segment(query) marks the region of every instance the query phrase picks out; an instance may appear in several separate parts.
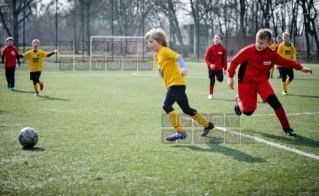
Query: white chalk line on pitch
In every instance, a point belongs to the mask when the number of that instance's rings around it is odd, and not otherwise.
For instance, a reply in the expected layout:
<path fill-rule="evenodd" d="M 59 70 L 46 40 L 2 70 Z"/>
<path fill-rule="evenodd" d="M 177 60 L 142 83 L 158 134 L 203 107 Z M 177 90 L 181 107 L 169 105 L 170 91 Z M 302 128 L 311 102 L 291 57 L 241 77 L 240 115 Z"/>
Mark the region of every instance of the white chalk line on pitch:
<path fill-rule="evenodd" d="M 239 135 L 242 137 L 244 137 L 255 140 L 256 141 L 262 143 L 278 148 L 288 151 L 293 152 L 297 154 L 311 158 L 318 160 L 319 160 L 319 156 L 310 153 L 304 152 L 303 151 L 293 148 L 289 147 L 279 144 L 265 140 L 255 136 L 247 135 L 249 134 L 240 133 L 236 131 L 230 130 L 223 127 L 220 127 L 216 126 L 215 128 L 223 131 L 226 132 L 226 131 L 231 133 L 234 134 Z"/>

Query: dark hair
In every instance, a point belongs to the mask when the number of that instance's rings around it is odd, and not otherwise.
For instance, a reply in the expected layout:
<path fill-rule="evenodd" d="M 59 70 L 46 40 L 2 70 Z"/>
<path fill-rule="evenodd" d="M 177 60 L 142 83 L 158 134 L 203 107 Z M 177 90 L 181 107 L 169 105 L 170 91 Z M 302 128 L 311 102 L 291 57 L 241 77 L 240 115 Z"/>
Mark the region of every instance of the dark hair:
<path fill-rule="evenodd" d="M 222 40 L 223 40 L 223 36 L 220 34 L 215 34 L 215 36 L 219 36 L 221 39 Z"/>
<path fill-rule="evenodd" d="M 264 28 L 266 29 L 261 29 L 257 32 L 256 37 L 258 37 L 260 39 L 265 39 L 269 42 L 271 39 L 272 41 L 272 33 L 270 29 Z"/>

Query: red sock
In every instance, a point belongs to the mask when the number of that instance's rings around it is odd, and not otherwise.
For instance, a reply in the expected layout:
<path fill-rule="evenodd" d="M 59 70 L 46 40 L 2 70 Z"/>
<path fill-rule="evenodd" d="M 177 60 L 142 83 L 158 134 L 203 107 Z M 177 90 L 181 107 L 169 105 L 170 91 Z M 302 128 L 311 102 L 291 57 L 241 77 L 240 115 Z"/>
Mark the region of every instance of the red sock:
<path fill-rule="evenodd" d="M 214 86 L 210 85 L 209 88 L 209 93 L 212 94 L 213 94 Z"/>
<path fill-rule="evenodd" d="M 281 109 L 275 110 L 274 111 L 277 117 L 281 124 L 283 130 L 290 127 L 290 125 L 287 118 L 285 111 L 283 107 L 279 108 Z"/>

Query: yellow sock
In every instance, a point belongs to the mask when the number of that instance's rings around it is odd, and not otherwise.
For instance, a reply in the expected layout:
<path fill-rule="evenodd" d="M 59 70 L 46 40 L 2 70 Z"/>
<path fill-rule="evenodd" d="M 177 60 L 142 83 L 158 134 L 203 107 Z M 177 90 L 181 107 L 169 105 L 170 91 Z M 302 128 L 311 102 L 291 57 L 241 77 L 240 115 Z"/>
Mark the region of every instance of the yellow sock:
<path fill-rule="evenodd" d="M 38 89 L 37 85 L 34 85 L 34 88 L 35 92 L 38 92 Z"/>
<path fill-rule="evenodd" d="M 282 90 L 285 92 L 287 91 L 287 86 L 286 82 L 281 82 L 282 86 Z"/>
<path fill-rule="evenodd" d="M 275 68 L 271 68 L 269 71 L 271 76 L 273 75 L 274 69 Z"/>
<path fill-rule="evenodd" d="M 291 81 L 288 79 L 287 79 L 285 83 L 286 83 L 286 87 L 287 86 L 289 85 Z"/>
<path fill-rule="evenodd" d="M 184 132 L 184 129 L 182 125 L 181 126 L 181 122 L 178 114 L 176 110 L 173 110 L 173 111 L 167 114 L 170 121 L 175 130 L 175 131 L 180 132 Z"/>
<path fill-rule="evenodd" d="M 209 123 L 207 119 L 198 111 L 197 112 L 193 117 L 192 115 L 192 119 L 199 123 L 200 124 L 205 128 L 207 128 L 209 125 Z"/>

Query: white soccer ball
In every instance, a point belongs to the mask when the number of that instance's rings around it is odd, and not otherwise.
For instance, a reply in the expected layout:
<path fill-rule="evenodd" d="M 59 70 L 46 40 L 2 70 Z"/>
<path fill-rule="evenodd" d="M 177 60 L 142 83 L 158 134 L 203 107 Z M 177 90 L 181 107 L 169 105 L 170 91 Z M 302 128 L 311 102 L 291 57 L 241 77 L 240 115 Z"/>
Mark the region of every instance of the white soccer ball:
<path fill-rule="evenodd" d="M 19 134 L 19 141 L 22 146 L 26 148 L 31 148 L 36 145 L 36 144 L 38 141 L 38 134 L 35 129 L 34 129 L 30 127 L 26 127 L 22 129 Z"/>

